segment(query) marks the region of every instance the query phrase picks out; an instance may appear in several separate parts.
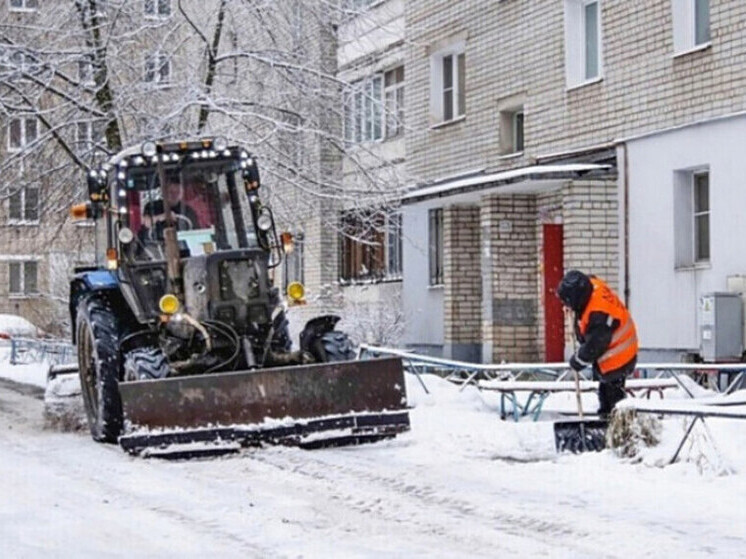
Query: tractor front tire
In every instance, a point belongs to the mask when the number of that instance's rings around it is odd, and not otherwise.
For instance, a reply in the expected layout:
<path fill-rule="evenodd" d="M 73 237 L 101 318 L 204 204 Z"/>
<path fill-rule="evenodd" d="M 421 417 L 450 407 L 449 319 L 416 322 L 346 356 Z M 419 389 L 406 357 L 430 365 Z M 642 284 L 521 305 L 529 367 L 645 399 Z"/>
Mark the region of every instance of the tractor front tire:
<path fill-rule="evenodd" d="M 125 381 L 147 380 L 166 378 L 169 374 L 169 368 L 167 359 L 163 352 L 158 348 L 150 347 L 141 347 L 133 350 L 127 353 L 124 362 L 124 377 Z"/>
<path fill-rule="evenodd" d="M 121 433 L 123 424 L 122 406 L 118 387 L 120 366 L 119 343 L 119 324 L 114 304 L 107 297 L 94 293 L 83 299 L 79 304 L 76 323 L 77 353 L 82 394 L 90 431 L 93 439 L 100 442 L 115 443 Z"/>

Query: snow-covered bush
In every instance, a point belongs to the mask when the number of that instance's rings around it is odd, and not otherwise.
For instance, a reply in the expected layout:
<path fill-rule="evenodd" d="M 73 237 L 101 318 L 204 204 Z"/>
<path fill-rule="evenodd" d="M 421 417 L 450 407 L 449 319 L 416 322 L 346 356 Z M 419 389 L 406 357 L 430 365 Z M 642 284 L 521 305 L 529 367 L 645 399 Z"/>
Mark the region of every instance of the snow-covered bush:
<path fill-rule="evenodd" d="M 639 455 L 641 446 L 650 447 L 658 445 L 661 439 L 661 424 L 656 418 L 648 414 L 638 415 L 634 409 L 621 409 L 613 412 L 606 435 L 606 441 L 607 447 L 612 449 L 617 456 L 627 458 L 635 458 Z"/>

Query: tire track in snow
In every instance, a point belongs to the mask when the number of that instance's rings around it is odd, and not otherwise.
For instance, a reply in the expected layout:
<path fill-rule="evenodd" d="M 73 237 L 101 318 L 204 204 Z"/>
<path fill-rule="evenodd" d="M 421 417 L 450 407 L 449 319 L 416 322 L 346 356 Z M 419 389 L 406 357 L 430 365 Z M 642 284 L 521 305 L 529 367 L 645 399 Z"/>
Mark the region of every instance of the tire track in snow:
<path fill-rule="evenodd" d="M 352 453 L 342 451 L 346 463 L 340 463 L 335 459 L 341 455 L 334 451 L 314 453 L 292 449 L 269 450 L 254 454 L 253 459 L 283 470 L 306 477 L 325 486 L 331 500 L 357 513 L 396 523 L 416 533 L 427 532 L 453 542 L 458 549 L 486 555 L 493 555 L 499 546 L 500 551 L 525 553 L 529 547 L 535 553 L 552 554 L 560 543 L 565 551 L 571 549 L 580 554 L 592 553 L 598 557 L 598 549 L 585 544 L 583 540 L 589 535 L 565 523 L 558 523 L 534 514 L 508 511 L 497 502 L 485 506 L 483 497 L 476 498 L 474 502 L 451 494 L 448 489 L 441 486 L 436 487 L 425 480 L 418 482 L 403 478 L 395 473 L 384 474 L 379 462 L 363 462 L 362 457 L 352 466 L 348 459 Z M 453 523 L 463 523 L 464 530 L 454 529 Z M 416 477 L 407 472 L 408 478 Z"/>

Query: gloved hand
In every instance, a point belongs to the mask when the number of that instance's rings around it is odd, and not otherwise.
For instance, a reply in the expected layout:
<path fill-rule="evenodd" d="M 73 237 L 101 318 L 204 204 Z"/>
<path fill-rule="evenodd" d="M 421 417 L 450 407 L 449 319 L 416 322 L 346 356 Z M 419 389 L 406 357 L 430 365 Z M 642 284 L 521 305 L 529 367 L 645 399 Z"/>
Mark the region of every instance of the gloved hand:
<path fill-rule="evenodd" d="M 577 359 L 576 355 L 574 355 L 570 358 L 569 362 L 569 366 L 576 371 L 580 371 L 586 367 L 587 366 Z"/>

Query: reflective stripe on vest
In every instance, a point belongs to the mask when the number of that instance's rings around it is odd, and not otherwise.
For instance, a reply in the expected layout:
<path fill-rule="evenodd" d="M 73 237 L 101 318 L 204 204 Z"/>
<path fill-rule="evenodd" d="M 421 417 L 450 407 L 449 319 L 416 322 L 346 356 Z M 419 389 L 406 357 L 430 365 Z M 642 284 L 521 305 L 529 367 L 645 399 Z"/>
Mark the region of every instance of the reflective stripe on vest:
<path fill-rule="evenodd" d="M 613 332 L 611 341 L 605 353 L 598 358 L 597 362 L 601 373 L 607 373 L 622 367 L 628 363 L 637 355 L 638 343 L 635 326 L 630 314 L 623 304 L 609 287 L 601 279 L 590 277 L 593 287 L 593 291 L 579 322 L 580 333 L 585 336 L 591 312 L 602 312 L 619 321 L 619 327 Z"/>

